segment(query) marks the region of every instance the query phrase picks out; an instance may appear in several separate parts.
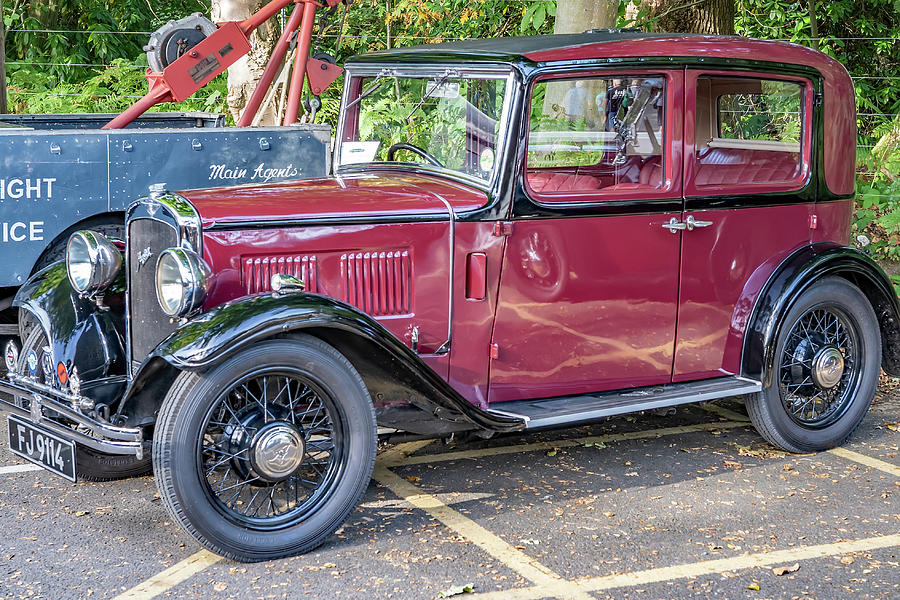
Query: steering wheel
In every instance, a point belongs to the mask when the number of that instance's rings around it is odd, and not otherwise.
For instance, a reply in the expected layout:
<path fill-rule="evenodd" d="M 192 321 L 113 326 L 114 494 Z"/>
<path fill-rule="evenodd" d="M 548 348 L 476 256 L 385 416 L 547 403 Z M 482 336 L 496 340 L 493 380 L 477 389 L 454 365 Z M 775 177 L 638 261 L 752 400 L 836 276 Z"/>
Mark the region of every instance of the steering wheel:
<path fill-rule="evenodd" d="M 408 150 L 418 155 L 429 163 L 439 167 L 444 167 L 444 165 L 431 154 L 419 147 L 408 143 L 397 143 L 389 147 L 387 153 L 387 161 L 394 161 L 394 156 L 398 150 Z"/>

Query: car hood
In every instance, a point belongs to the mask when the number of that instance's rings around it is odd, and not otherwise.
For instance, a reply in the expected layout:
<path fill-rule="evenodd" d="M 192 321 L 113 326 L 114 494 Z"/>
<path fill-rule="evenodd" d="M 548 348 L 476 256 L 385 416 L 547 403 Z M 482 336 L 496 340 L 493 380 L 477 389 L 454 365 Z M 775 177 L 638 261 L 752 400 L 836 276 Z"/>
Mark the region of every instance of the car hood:
<path fill-rule="evenodd" d="M 391 171 L 374 174 L 357 174 L 265 184 L 185 191 L 179 193 L 191 202 L 200 215 L 203 227 L 245 224 L 249 222 L 292 221 L 319 221 L 374 218 L 444 216 L 448 214 L 446 200 L 456 213 L 477 209 L 487 203 L 486 192 L 441 177 Z"/>

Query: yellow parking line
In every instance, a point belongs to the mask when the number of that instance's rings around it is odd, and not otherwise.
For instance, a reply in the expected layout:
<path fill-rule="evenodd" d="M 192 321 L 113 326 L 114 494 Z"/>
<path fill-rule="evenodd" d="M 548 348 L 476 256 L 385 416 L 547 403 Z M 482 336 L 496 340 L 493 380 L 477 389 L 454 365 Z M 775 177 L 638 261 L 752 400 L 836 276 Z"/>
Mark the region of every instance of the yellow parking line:
<path fill-rule="evenodd" d="M 19 464 L 8 466 L 0 467 L 0 475 L 20 473 L 24 472 L 39 471 L 44 470 L 40 466 L 29 464 Z"/>
<path fill-rule="evenodd" d="M 552 441 L 494 447 L 475 450 L 449 452 L 416 456 L 406 456 L 409 450 L 387 456 L 386 452 L 379 457 L 385 466 L 390 467 L 468 459 L 508 454 L 582 446 L 589 444 L 608 443 L 630 440 L 647 439 L 689 433 L 747 427 L 749 422 L 743 420 L 672 427 L 587 437 L 563 439 Z"/>
<path fill-rule="evenodd" d="M 219 556 L 205 550 L 201 551 L 185 559 L 116 597 L 112 600 L 148 600 L 166 591 L 223 559 Z"/>
<path fill-rule="evenodd" d="M 838 447 L 830 450 L 827 452 L 848 460 L 853 461 L 871 468 L 877 469 L 900 478 L 900 467 L 884 461 L 874 458 L 843 448 Z"/>
<path fill-rule="evenodd" d="M 403 500 L 424 511 L 451 529 L 524 578 L 538 585 L 543 591 L 543 597 L 552 597 L 576 600 L 590 600 L 592 596 L 566 581 L 551 570 L 509 544 L 474 521 L 446 505 L 433 495 L 425 492 L 391 471 L 382 464 L 376 464 L 373 478 Z"/>
<path fill-rule="evenodd" d="M 749 418 L 748 416 L 715 404 L 710 403 L 706 403 L 699 406 L 701 409 L 718 415 L 733 421 L 739 421 L 748 422 Z"/>
<path fill-rule="evenodd" d="M 889 535 L 835 543 L 801 547 L 766 553 L 750 554 L 734 557 L 679 565 L 621 574 L 587 578 L 571 582 L 572 586 L 585 591 L 598 591 L 664 582 L 680 579 L 686 579 L 728 572 L 840 555 L 855 552 L 869 551 L 884 548 L 900 546 L 900 534 Z M 534 587 L 500 591 L 477 595 L 482 600 L 536 600 L 548 596 L 547 590 L 539 585 Z"/>

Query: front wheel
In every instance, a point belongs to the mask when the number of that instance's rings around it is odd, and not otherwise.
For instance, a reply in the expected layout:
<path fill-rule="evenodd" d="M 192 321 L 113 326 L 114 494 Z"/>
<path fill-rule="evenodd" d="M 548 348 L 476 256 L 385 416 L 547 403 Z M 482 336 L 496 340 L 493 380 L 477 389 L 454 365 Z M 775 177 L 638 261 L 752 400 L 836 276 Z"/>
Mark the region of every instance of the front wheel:
<path fill-rule="evenodd" d="M 268 340 L 250 347 L 203 374 L 181 373 L 166 396 L 158 417 L 153 444 L 153 463 L 160 494 L 174 519 L 209 550 L 235 560 L 250 562 L 275 559 L 306 552 L 321 544 L 352 512 L 367 486 L 373 470 L 377 441 L 374 412 L 366 386 L 350 362 L 330 345 L 308 335 L 296 338 Z"/>
<path fill-rule="evenodd" d="M 802 294 L 788 312 L 777 341 L 774 367 L 770 385 L 747 401 L 748 412 L 755 427 L 768 442 L 787 451 L 800 453 L 825 450 L 842 444 L 860 424 L 872 401 L 880 374 L 881 344 L 878 320 L 865 295 L 855 286 L 841 278 L 827 278 L 815 284 Z"/>

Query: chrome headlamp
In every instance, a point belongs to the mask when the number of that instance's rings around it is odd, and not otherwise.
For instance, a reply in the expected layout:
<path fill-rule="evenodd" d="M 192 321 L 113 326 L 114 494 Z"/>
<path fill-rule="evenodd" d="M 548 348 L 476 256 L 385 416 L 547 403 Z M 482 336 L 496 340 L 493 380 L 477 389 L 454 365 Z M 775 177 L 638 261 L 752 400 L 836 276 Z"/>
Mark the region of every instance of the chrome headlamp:
<path fill-rule="evenodd" d="M 99 233 L 87 230 L 80 230 L 71 235 L 67 245 L 66 256 L 67 272 L 71 285 L 78 293 L 90 296 L 100 293 L 110 285 L 119 271 L 123 262 L 122 255 L 109 239 Z"/>
<path fill-rule="evenodd" d="M 182 248 L 169 248 L 161 253 L 157 261 L 156 274 L 156 287 L 159 304 L 165 313 L 173 317 L 182 317 L 200 308 L 207 294 L 210 277 L 210 270 L 203 260 L 193 251 Z"/>

